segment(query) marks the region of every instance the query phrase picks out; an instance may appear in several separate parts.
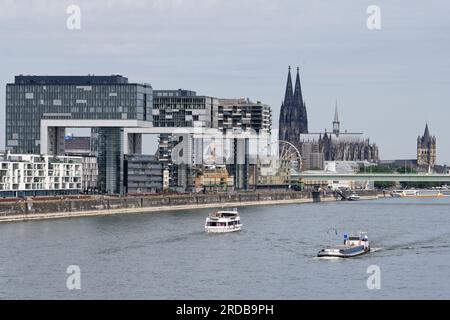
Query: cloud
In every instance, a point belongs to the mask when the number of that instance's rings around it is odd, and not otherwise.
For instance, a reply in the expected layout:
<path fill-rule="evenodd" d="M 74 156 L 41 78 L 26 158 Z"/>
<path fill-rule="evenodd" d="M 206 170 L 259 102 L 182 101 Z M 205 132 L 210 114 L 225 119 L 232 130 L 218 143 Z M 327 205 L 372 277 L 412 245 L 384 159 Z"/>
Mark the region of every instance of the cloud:
<path fill-rule="evenodd" d="M 450 136 L 444 120 L 450 116 L 444 102 L 450 100 L 450 94 L 446 89 L 450 84 L 450 34 L 445 31 L 450 29 L 450 5 L 445 1 L 433 0 L 426 2 L 405 3 L 382 0 L 376 1 L 382 11 L 382 29 L 375 32 L 366 29 L 366 8 L 372 1 L 339 1 L 207 0 L 3 0 L 0 15 L 0 40 L 2 44 L 0 52 L 1 82 L 3 87 L 0 91 L 0 112 L 4 112 L 4 83 L 12 81 L 15 74 L 107 74 L 120 73 L 135 81 L 150 82 L 156 88 L 189 88 L 204 94 L 226 97 L 246 96 L 272 104 L 275 129 L 277 125 L 280 102 L 283 96 L 287 65 L 301 65 L 302 81 L 312 129 L 318 131 L 328 126 L 336 96 L 341 101 L 347 128 L 364 130 L 380 147 L 384 157 L 414 156 L 415 150 L 403 140 L 409 135 L 413 141 L 422 130 L 425 118 L 432 124 L 440 145 L 439 156 L 450 163 L 450 150 L 445 150 L 444 145 L 450 145 Z M 78 4 L 82 11 L 82 30 L 71 31 L 66 28 L 66 7 L 71 4 Z M 392 129 L 402 132 L 402 142 L 392 141 Z M 0 144 L 4 142 L 3 131 L 0 127 Z M 403 120 L 406 113 L 409 121 Z"/>

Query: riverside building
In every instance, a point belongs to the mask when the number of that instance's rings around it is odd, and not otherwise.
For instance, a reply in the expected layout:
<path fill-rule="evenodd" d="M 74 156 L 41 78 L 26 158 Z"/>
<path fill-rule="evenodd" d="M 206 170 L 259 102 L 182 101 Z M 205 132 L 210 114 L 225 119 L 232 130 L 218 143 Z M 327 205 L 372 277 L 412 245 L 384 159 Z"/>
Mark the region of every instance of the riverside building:
<path fill-rule="evenodd" d="M 75 136 L 70 133 L 65 136 L 65 156 L 71 156 L 82 157 L 83 173 L 83 191 L 87 193 L 98 193 L 98 167 L 97 158 L 92 150 L 91 145 L 91 138 L 83 136 Z"/>
<path fill-rule="evenodd" d="M 270 134 L 271 131 L 272 119 L 271 109 L 269 105 L 261 103 L 260 101 L 254 102 L 247 98 L 241 98 L 239 99 L 219 99 L 219 103 L 217 117 L 217 127 L 224 132 L 231 130 L 240 130 L 245 131 L 252 130 L 257 133 L 265 133 Z"/>
<path fill-rule="evenodd" d="M 120 75 L 104 76 L 33 76 L 20 75 L 15 77 L 14 83 L 8 83 L 6 87 L 6 149 L 13 153 L 64 155 L 65 144 L 64 140 L 66 127 L 74 127 L 78 125 L 92 128 L 94 149 L 97 153 L 99 172 L 99 187 L 101 192 L 110 193 L 119 193 L 121 189 L 122 155 L 122 128 L 129 126 L 138 126 L 140 122 L 145 122 L 151 120 L 152 98 L 152 86 L 145 84 L 129 83 L 127 78 Z M 132 135 L 133 140 L 130 145 L 136 149 L 140 148 L 140 135 Z M 57 125 L 43 126 L 46 121 Z"/>
<path fill-rule="evenodd" d="M 100 193 L 121 194 L 126 193 L 125 170 L 124 161 L 126 155 L 138 155 L 142 153 L 142 136 L 148 134 L 159 134 L 161 141 L 157 158 L 164 163 L 163 170 L 170 173 L 169 185 L 178 191 L 185 191 L 194 186 L 196 169 L 203 166 L 205 151 L 211 150 L 210 145 L 214 144 L 214 139 L 231 141 L 226 158 L 247 165 L 249 161 L 249 145 L 250 135 L 236 134 L 231 138 L 225 138 L 224 130 L 219 130 L 219 99 L 207 96 L 199 96 L 192 90 L 153 90 L 150 84 L 129 83 L 127 78 L 120 75 L 104 76 L 54 76 L 20 75 L 6 85 L 6 128 L 5 141 L 6 149 L 12 153 L 31 154 L 40 154 L 54 156 L 78 153 L 76 146 L 66 150 L 69 145 L 65 140 L 67 128 L 91 128 L 90 145 L 92 153 L 97 159 L 98 173 L 98 188 Z M 242 122 L 235 122 L 233 129 L 237 129 L 249 120 L 249 127 L 256 126 L 260 132 L 265 131 L 270 124 L 270 116 L 266 107 L 258 103 L 252 104 L 248 101 L 237 105 L 241 110 Z M 243 188 L 247 185 L 246 174 L 239 173 L 234 181 L 238 188 Z M 212 156 L 224 165 L 225 153 Z M 178 163 L 171 160 L 175 152 Z M 92 170 L 96 164 L 90 163 Z M 168 187 L 164 178 L 164 188 Z"/>
<path fill-rule="evenodd" d="M 0 197 L 14 197 L 54 195 L 67 194 L 77 194 L 81 192 L 83 188 L 83 182 L 82 157 L 54 156 L 47 156 L 27 154 L 12 154 L 8 152 L 0 155 Z"/>
<path fill-rule="evenodd" d="M 151 155 L 132 154 L 134 155 L 125 155 L 124 164 L 124 184 L 126 193 L 131 194 L 146 193 L 161 192 L 163 189 L 163 165 L 155 155 Z"/>
<path fill-rule="evenodd" d="M 199 96 L 195 91 L 179 89 L 177 90 L 153 90 L 153 109 L 152 113 L 154 126 L 159 127 L 175 127 L 180 128 L 187 127 L 203 129 L 217 127 L 217 121 L 218 99 L 210 96 Z M 169 188 L 180 191 L 187 189 L 194 184 L 195 173 L 192 169 L 190 163 L 175 165 L 172 160 L 172 151 L 184 138 L 175 134 L 159 134 L 158 157 L 163 164 L 163 168 L 169 171 Z M 201 151 L 199 147 L 199 141 L 192 140 L 184 150 L 190 152 L 192 155 Z M 193 151 L 193 143 L 197 148 Z"/>
<path fill-rule="evenodd" d="M 271 132 L 272 118 L 271 107 L 258 101 L 254 102 L 247 98 L 241 98 L 239 99 L 220 99 L 219 104 L 217 118 L 217 127 L 225 134 L 236 134 L 249 132 L 268 138 Z M 227 169 L 230 174 L 235 177 L 234 182 L 234 187 L 238 189 L 248 189 L 252 181 L 256 181 L 255 176 L 251 180 L 251 175 L 257 170 L 255 166 L 259 165 L 258 161 L 255 157 L 251 166 L 248 160 L 240 161 L 237 159 L 233 159 L 232 163 L 227 165 Z M 231 147 L 235 150 L 239 151 L 235 153 L 249 154 L 250 152 L 248 143 L 244 140 L 234 139 Z"/>

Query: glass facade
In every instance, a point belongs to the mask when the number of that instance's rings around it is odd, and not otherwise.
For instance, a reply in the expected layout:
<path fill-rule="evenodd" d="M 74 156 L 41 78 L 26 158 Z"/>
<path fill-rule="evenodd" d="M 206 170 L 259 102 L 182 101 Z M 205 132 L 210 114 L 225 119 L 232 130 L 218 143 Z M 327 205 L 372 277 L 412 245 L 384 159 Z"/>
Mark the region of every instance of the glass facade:
<path fill-rule="evenodd" d="M 269 105 L 258 102 L 254 103 L 248 99 L 219 99 L 218 116 L 218 128 L 225 133 L 226 131 L 240 130 L 244 131 L 251 130 L 258 134 L 263 133 L 270 133 L 272 121 L 271 108 Z"/>
<path fill-rule="evenodd" d="M 197 96 L 194 91 L 184 90 L 155 90 L 153 94 L 153 123 L 155 127 L 213 127 L 214 111 L 217 111 L 218 99 L 206 96 Z"/>
<path fill-rule="evenodd" d="M 16 153 L 40 153 L 40 119 L 89 120 L 151 120 L 151 111 L 153 102 L 151 86 L 147 85 L 123 83 L 123 77 L 100 77 L 105 81 L 97 84 L 91 80 L 97 76 L 73 77 L 73 84 L 68 81 L 70 77 L 57 77 L 17 76 L 15 84 L 7 84 L 6 91 L 6 149 Z"/>
<path fill-rule="evenodd" d="M 152 155 L 147 155 L 134 154 L 125 156 L 124 165 L 124 184 L 125 192 L 130 194 L 145 193 L 158 192 L 163 190 L 163 166 L 156 156 Z"/>
<path fill-rule="evenodd" d="M 92 76 L 15 76 L 15 82 L 6 85 L 6 149 L 14 153 L 40 154 L 40 123 L 42 119 L 69 120 L 74 122 L 74 128 L 77 120 L 135 120 L 152 121 L 153 91 L 151 85 L 128 83 L 128 79 L 119 75 L 107 76 Z M 92 148 L 98 152 L 99 158 L 99 183 L 101 187 L 100 191 L 114 193 L 119 192 L 120 180 L 117 175 L 121 173 L 121 128 L 98 128 L 98 144 Z M 65 128 L 49 128 L 50 153 L 57 154 L 63 154 Z"/>
<path fill-rule="evenodd" d="M 99 177 L 98 182 L 100 191 L 107 193 L 123 193 L 122 186 L 123 169 L 122 134 L 122 128 L 94 128 L 96 134 L 98 151 L 97 153 L 98 161 Z"/>
<path fill-rule="evenodd" d="M 188 127 L 211 128 L 217 126 L 217 121 L 218 99 L 213 97 L 205 96 L 197 96 L 195 91 L 178 89 L 180 90 L 153 90 L 153 109 L 152 113 L 153 119 L 153 125 L 156 127 Z M 181 190 L 188 184 L 189 170 L 186 166 L 172 164 L 172 149 L 180 142 L 183 137 L 170 134 L 160 134 L 159 139 L 158 156 L 163 165 L 163 169 L 169 170 L 169 183 L 171 188 L 175 189 L 182 186 Z"/>

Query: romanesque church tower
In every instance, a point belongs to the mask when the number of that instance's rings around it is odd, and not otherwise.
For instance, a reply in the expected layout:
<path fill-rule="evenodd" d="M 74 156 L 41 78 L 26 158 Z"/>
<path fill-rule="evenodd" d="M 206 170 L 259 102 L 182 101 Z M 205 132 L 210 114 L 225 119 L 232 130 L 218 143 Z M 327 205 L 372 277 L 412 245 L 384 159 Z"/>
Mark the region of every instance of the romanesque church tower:
<path fill-rule="evenodd" d="M 308 133 L 308 125 L 306 105 L 303 99 L 302 94 L 299 72 L 299 68 L 297 66 L 297 72 L 295 84 L 295 88 L 293 91 L 290 68 L 289 68 L 284 101 L 282 102 L 279 121 L 279 140 L 288 141 L 300 149 L 300 134 Z"/>
<path fill-rule="evenodd" d="M 431 168 L 435 165 L 436 161 L 436 137 L 430 135 L 429 131 L 428 124 L 426 124 L 424 134 L 421 138 L 420 135 L 417 139 L 417 166 L 427 166 Z"/>

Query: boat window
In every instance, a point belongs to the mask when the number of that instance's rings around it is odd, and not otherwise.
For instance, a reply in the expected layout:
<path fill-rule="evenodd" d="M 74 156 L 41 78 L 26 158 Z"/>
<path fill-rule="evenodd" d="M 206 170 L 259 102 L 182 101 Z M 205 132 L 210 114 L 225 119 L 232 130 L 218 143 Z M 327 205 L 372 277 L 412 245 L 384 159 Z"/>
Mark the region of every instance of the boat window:
<path fill-rule="evenodd" d="M 209 222 L 208 221 L 207 226 L 216 226 L 217 223 L 215 222 Z"/>

